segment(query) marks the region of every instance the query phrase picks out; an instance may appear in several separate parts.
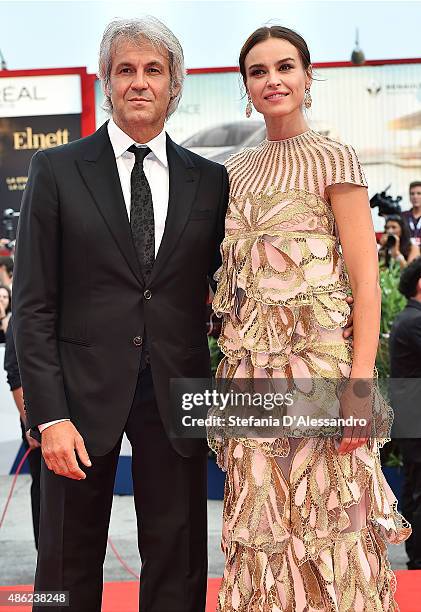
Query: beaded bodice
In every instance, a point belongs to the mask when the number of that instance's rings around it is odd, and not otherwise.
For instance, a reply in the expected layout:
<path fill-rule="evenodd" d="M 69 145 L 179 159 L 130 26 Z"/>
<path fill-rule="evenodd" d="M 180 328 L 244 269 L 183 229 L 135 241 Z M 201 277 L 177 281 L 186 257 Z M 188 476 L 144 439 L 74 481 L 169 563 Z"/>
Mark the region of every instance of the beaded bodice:
<path fill-rule="evenodd" d="M 352 183 L 366 186 L 365 178 L 353 148 L 309 130 L 301 135 L 282 141 L 264 141 L 256 147 L 247 149 L 229 158 L 226 164 L 230 181 L 230 197 L 226 220 L 226 234 L 221 247 L 223 264 L 216 276 L 218 286 L 213 303 L 214 310 L 224 316 L 223 329 L 219 343 L 224 353 L 232 358 L 238 358 L 250 351 L 256 364 L 274 367 L 284 362 L 286 346 L 290 344 L 298 319 L 303 320 L 304 315 L 325 329 L 334 329 L 345 324 L 349 310 L 342 293 L 349 287 L 340 250 L 333 212 L 326 193 L 326 188 L 333 183 Z M 308 308 L 299 312 L 293 309 L 303 306 Z"/>
<path fill-rule="evenodd" d="M 332 184 L 349 182 L 366 186 L 366 180 L 354 150 L 351 146 L 337 142 L 312 130 L 309 130 L 300 135 L 280 141 L 265 140 L 257 147 L 245 149 L 239 153 L 230 157 L 226 164 L 230 177 L 230 194 L 232 199 L 240 198 L 248 193 L 264 192 L 276 186 L 277 190 L 284 193 L 294 190 L 300 190 L 325 198 L 325 188 Z"/>

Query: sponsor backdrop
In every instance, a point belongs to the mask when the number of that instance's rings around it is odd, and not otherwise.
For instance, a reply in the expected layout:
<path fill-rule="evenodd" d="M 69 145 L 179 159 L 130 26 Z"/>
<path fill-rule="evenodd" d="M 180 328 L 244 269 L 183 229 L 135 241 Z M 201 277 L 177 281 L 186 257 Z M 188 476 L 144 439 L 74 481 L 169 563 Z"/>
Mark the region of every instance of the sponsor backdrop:
<path fill-rule="evenodd" d="M 20 209 L 21 196 L 27 182 L 27 171 L 32 155 L 39 149 L 43 149 L 67 143 L 80 137 L 80 114 L 71 114 L 67 115 L 58 115 L 0 118 L 0 203 L 1 213 L 4 209 L 11 208 L 16 211 Z"/>
<path fill-rule="evenodd" d="M 26 183 L 30 159 L 37 150 L 64 144 L 81 137 L 81 115 L 82 111 L 81 78 L 79 74 L 60 75 L 0 77 L 0 215 L 7 207 L 19 211 L 22 192 Z"/>
<path fill-rule="evenodd" d="M 403 207 L 408 209 L 408 184 L 413 180 L 421 180 L 421 59 L 368 62 L 365 66 L 357 67 L 347 63 L 315 65 L 315 78 L 312 88 L 313 106 L 307 113 L 312 127 L 334 138 L 350 143 L 356 148 L 368 179 L 370 196 L 391 184 L 390 195 L 403 195 Z M 216 129 L 220 124 L 240 121 L 248 124 L 244 113 L 246 104 L 239 74 L 234 67 L 218 71 L 213 69 L 208 71 L 192 70 L 187 75 L 184 93 L 178 111 L 170 118 L 167 128 L 172 138 L 180 143 L 205 128 Z M 99 81 L 96 85 L 96 113 L 97 127 L 107 118 L 101 108 L 103 97 Z M 383 221 L 373 212 L 376 230 L 382 229 Z M 262 116 L 254 111 L 250 120 L 262 120 Z M 201 153 L 213 156 L 209 147 L 203 147 Z"/>

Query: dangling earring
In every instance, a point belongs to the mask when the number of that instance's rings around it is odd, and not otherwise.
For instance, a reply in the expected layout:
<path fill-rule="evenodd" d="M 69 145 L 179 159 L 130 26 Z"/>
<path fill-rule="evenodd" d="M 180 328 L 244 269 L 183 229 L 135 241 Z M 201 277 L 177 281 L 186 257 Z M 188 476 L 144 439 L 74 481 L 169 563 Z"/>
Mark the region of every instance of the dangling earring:
<path fill-rule="evenodd" d="M 310 92 L 310 88 L 306 88 L 305 91 L 304 100 L 304 104 L 305 108 L 310 108 L 312 104 L 312 98 Z"/>
<path fill-rule="evenodd" d="M 246 113 L 246 118 L 250 118 L 253 108 L 252 101 L 250 95 L 248 97 L 248 102 L 246 106 L 245 115 Z"/>

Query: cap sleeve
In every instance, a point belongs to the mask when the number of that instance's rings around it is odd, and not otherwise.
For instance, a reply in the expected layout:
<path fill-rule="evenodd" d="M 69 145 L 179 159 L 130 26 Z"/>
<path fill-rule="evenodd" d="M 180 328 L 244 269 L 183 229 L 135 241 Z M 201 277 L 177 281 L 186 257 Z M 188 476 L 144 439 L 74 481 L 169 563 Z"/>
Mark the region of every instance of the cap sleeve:
<path fill-rule="evenodd" d="M 367 187 L 368 185 L 362 168 L 355 151 L 352 146 L 338 143 L 334 151 L 329 151 L 329 160 L 326 164 L 326 182 L 325 187 L 336 184 L 348 183 Z"/>

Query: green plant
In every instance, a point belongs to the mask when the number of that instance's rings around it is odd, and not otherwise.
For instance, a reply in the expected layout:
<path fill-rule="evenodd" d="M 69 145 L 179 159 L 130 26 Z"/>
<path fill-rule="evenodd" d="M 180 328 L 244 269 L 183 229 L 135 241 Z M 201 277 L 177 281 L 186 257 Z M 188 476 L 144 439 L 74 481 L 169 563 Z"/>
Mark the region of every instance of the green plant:
<path fill-rule="evenodd" d="M 387 467 L 399 467 L 399 468 L 403 466 L 402 456 L 398 444 L 396 440 L 391 440 L 382 448 L 380 453 L 382 466 Z"/>
<path fill-rule="evenodd" d="M 398 263 L 394 262 L 390 268 L 380 270 L 379 275 L 379 279 L 382 297 L 381 303 L 382 311 L 380 330 L 381 335 L 389 333 L 395 317 L 406 305 L 406 298 L 400 293 L 398 288 L 400 279 L 400 267 Z"/>
<path fill-rule="evenodd" d="M 398 263 L 393 262 L 390 268 L 380 269 L 379 274 L 379 282 L 381 290 L 381 308 L 380 337 L 376 361 L 376 365 L 380 379 L 385 379 L 389 376 L 390 366 L 388 344 L 389 335 L 394 320 L 396 316 L 406 305 L 406 298 L 399 292 L 398 288 L 400 277 L 400 267 Z"/>
<path fill-rule="evenodd" d="M 223 355 L 217 343 L 217 339 L 211 336 L 208 336 L 208 343 L 211 360 L 211 367 L 212 375 L 215 376 L 217 368 L 223 356 Z M 209 449 L 208 453 L 208 457 L 215 461 L 216 461 L 216 455 L 213 450 Z"/>
<path fill-rule="evenodd" d="M 214 376 L 216 372 L 218 366 L 223 356 L 222 352 L 220 350 L 216 340 L 213 336 L 208 336 L 208 343 L 211 361 L 211 367 L 212 375 Z"/>
<path fill-rule="evenodd" d="M 378 380 L 381 393 L 388 401 L 388 380 L 390 372 L 389 343 L 389 337 L 391 328 L 394 320 L 397 315 L 406 305 L 406 298 L 399 292 L 400 268 L 398 262 L 392 262 L 391 267 L 379 270 L 379 282 L 381 290 L 381 309 L 380 336 L 376 360 L 376 365 L 379 378 Z M 402 467 L 402 458 L 399 447 L 394 439 L 381 449 L 381 455 L 382 465 L 386 467 Z"/>

